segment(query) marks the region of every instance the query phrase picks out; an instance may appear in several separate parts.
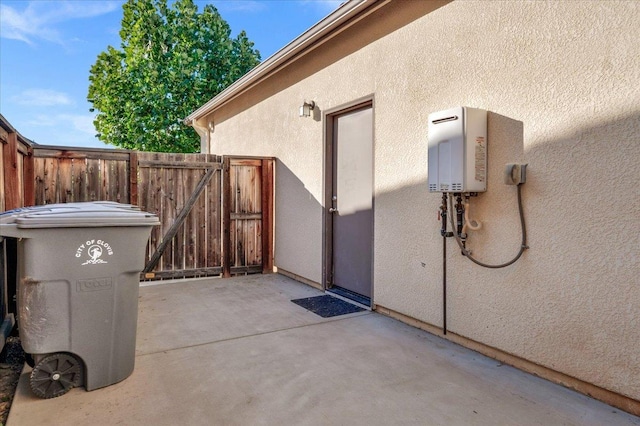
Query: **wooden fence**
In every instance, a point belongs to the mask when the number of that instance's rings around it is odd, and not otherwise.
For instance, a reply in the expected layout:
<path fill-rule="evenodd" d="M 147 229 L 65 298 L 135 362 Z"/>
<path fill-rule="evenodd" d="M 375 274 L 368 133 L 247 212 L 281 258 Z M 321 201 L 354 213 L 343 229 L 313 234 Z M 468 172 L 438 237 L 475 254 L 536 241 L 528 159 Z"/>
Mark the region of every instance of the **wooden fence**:
<path fill-rule="evenodd" d="M 4 211 L 28 205 L 34 205 L 34 194 L 33 187 L 34 177 L 33 164 L 30 160 L 32 153 L 31 141 L 25 138 L 21 135 L 0 115 L 0 190 L 0 211 Z"/>
<path fill-rule="evenodd" d="M 141 209 L 158 215 L 162 225 L 153 228 L 146 253 L 147 264 L 140 278 L 145 280 L 271 272 L 273 268 L 273 158 L 222 157 L 206 154 L 179 154 L 151 153 L 123 150 L 60 147 L 35 145 L 10 128 L 1 127 L 0 138 L 2 145 L 0 167 L 1 211 L 31 205 L 104 200 L 138 205 Z"/>
<path fill-rule="evenodd" d="M 131 198 L 131 185 L 136 183 L 130 177 L 134 175 L 130 169 L 132 155 L 135 166 L 135 154 L 129 151 L 113 150 L 68 148 L 39 146 L 33 146 L 32 151 L 32 158 L 34 173 L 34 205 L 104 200 L 136 204 L 136 200 Z"/>

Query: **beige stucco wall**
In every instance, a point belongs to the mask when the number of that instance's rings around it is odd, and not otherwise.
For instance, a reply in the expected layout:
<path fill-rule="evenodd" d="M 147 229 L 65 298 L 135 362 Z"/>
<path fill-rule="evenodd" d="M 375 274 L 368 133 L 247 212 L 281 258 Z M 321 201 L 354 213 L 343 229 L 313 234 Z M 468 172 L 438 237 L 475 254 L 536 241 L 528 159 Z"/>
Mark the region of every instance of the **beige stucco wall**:
<path fill-rule="evenodd" d="M 317 282 L 322 279 L 323 119 L 298 118 L 298 108 L 304 99 L 314 99 L 322 112 L 371 94 L 374 98 L 375 130 L 375 186 L 374 303 L 431 324 L 442 325 L 441 240 L 437 218 L 440 195 L 427 193 L 427 114 L 461 104 L 489 110 L 489 190 L 472 201 L 471 216 L 484 222 L 482 230 L 473 233 L 468 242 L 475 256 L 490 263 L 508 260 L 518 251 L 520 237 L 515 188 L 502 184 L 502 170 L 507 162 L 528 162 L 529 172 L 523 195 L 530 248 L 517 263 L 503 270 L 482 269 L 462 257 L 451 239 L 448 252 L 448 327 L 452 332 L 629 397 L 640 400 L 640 231 L 640 184 L 640 3 L 632 1 L 501 2 L 455 1 L 355 50 L 347 40 L 332 46 L 333 63 L 323 64 L 322 50 L 290 72 L 286 85 L 273 87 L 268 79 L 263 88 L 214 114 L 215 130 L 210 141 L 212 153 L 277 156 L 278 160 L 276 187 L 276 266 Z M 375 29 L 385 28 L 385 19 L 377 17 Z M 335 58 L 343 48 L 350 55 Z"/>

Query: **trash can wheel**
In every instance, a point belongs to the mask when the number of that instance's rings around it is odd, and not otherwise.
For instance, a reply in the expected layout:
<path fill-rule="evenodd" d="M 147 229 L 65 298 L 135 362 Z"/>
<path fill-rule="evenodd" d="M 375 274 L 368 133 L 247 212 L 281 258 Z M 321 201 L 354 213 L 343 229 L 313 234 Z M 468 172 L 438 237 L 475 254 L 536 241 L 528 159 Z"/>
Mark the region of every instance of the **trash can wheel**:
<path fill-rule="evenodd" d="M 82 385 L 83 368 L 82 363 L 77 357 L 67 353 L 55 353 L 43 357 L 35 366 L 30 375 L 30 386 L 34 394 L 39 397 L 47 399 L 57 397 L 63 395 L 73 388 Z"/>

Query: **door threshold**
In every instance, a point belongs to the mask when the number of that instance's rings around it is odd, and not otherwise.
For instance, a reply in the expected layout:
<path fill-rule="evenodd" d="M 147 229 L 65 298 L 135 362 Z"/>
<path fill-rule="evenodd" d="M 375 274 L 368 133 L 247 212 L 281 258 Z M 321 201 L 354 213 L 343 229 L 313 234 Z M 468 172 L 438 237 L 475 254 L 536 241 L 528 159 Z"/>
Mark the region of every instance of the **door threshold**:
<path fill-rule="evenodd" d="M 371 301 L 368 297 L 358 294 L 346 289 L 339 287 L 335 286 L 325 290 L 325 292 L 335 297 L 354 304 L 367 310 L 371 311 Z"/>

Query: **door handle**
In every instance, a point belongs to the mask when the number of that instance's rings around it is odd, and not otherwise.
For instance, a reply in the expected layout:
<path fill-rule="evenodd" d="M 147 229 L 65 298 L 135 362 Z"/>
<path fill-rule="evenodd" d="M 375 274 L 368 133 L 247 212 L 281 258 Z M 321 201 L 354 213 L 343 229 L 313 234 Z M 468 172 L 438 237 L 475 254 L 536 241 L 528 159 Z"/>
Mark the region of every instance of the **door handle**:
<path fill-rule="evenodd" d="M 338 209 L 336 208 L 331 207 L 329 210 L 330 213 L 337 213 L 338 211 Z"/>

